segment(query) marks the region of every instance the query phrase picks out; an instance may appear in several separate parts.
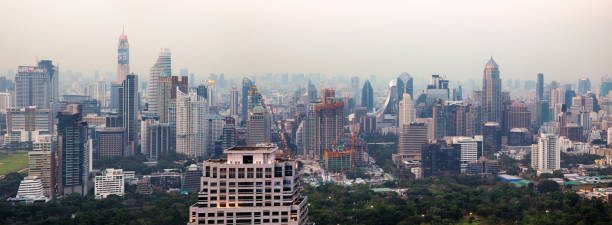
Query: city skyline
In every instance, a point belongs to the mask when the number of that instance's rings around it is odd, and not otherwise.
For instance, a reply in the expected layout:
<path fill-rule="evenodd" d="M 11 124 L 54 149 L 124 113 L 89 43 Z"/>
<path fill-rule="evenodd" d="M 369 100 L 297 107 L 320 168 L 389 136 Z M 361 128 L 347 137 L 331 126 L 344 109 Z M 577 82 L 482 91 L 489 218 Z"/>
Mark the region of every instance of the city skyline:
<path fill-rule="evenodd" d="M 314 73 L 366 77 L 371 74 L 389 78 L 406 71 L 419 80 L 434 74 L 446 75 L 451 79 L 479 79 L 483 62 L 492 55 L 501 66 L 500 71 L 507 77 L 531 81 L 540 72 L 564 82 L 573 82 L 581 77 L 589 77 L 595 81 L 612 70 L 605 59 L 612 57 L 606 46 L 612 47 L 608 41 L 612 36 L 608 28 L 612 26 L 612 1 L 591 1 L 587 4 L 548 1 L 494 2 L 474 1 L 458 3 L 449 1 L 438 1 L 427 3 L 386 2 L 377 4 L 361 2 L 309 3 L 290 2 L 254 3 L 250 2 L 169 4 L 165 1 L 155 1 L 147 5 L 142 2 L 121 3 L 116 1 L 88 3 L 61 1 L 50 3 L 12 3 L 0 9 L 0 13 L 14 19 L 0 23 L 7 34 L 0 37 L 0 46 L 6 55 L 0 63 L 0 71 L 15 70 L 15 65 L 30 65 L 38 59 L 51 59 L 58 64 L 61 71 L 69 70 L 80 71 L 90 77 L 94 71 L 116 71 L 117 39 L 125 26 L 125 34 L 130 37 L 130 72 L 146 75 L 153 64 L 161 48 L 171 48 L 174 56 L 174 69 L 187 68 L 201 77 L 214 73 L 224 73 L 233 78 L 255 74 L 278 73 Z M 45 23 L 23 16 L 36 14 L 45 19 Z"/>

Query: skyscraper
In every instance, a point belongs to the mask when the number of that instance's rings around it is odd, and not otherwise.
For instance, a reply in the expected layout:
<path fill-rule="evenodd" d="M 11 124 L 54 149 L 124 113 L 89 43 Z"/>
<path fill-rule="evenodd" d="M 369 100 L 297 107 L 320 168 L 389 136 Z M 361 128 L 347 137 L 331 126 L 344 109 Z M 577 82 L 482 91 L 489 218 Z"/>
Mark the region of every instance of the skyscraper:
<path fill-rule="evenodd" d="M 269 119 L 268 114 L 265 108 L 260 105 L 258 105 L 249 110 L 249 116 L 247 122 L 247 136 L 246 138 L 247 146 L 255 146 L 261 143 L 270 143 L 270 123 Z"/>
<path fill-rule="evenodd" d="M 399 103 L 399 128 L 400 126 L 409 124 L 416 121 L 416 111 L 413 103 L 412 98 L 409 93 L 404 93 L 402 99 Z"/>
<path fill-rule="evenodd" d="M 157 104 L 158 98 L 158 85 L 160 77 L 171 77 L 171 54 L 170 49 L 166 48 L 161 50 L 160 54 L 156 62 L 152 67 L 150 72 L 149 81 L 147 88 L 147 93 L 148 113 L 158 114 L 158 108 Z"/>
<path fill-rule="evenodd" d="M 232 116 L 236 116 L 238 115 L 239 107 L 238 91 L 234 86 L 231 90 L 230 95 L 230 115 Z"/>
<path fill-rule="evenodd" d="M 323 103 L 318 104 L 314 107 L 316 118 L 315 122 L 318 132 L 315 137 L 315 143 L 320 144 L 320 152 L 315 154 L 322 158 L 325 151 L 331 151 L 334 144 L 337 144 L 344 132 L 344 115 L 343 111 L 345 102 L 339 101 L 335 98 L 335 90 L 331 89 L 323 89 L 322 94 Z"/>
<path fill-rule="evenodd" d="M 205 148 L 205 117 L 207 113 L 207 103 L 205 99 L 192 92 L 190 93 L 184 93 L 177 89 L 176 112 L 176 152 L 192 158 L 199 157 L 206 155 Z"/>
<path fill-rule="evenodd" d="M 544 122 L 543 117 L 544 110 L 542 107 L 542 102 L 544 99 L 544 77 L 542 73 L 538 73 L 537 76 L 536 97 L 536 117 L 537 125 L 539 126 Z"/>
<path fill-rule="evenodd" d="M 67 110 L 58 113 L 57 120 L 57 134 L 58 152 L 57 154 L 59 163 L 58 174 L 58 189 L 60 195 L 67 195 L 71 193 L 79 193 L 86 196 L 88 190 L 87 183 L 89 176 L 89 154 L 87 144 L 87 124 L 81 121 L 81 114 L 77 105 L 74 105 Z"/>
<path fill-rule="evenodd" d="M 366 107 L 368 112 L 370 112 L 374 109 L 373 90 L 373 89 L 369 80 L 366 80 L 364 84 L 362 89 L 361 100 L 361 105 L 362 107 Z"/>
<path fill-rule="evenodd" d="M 501 80 L 499 74 L 499 68 L 495 61 L 491 58 L 485 66 L 483 78 L 482 93 L 482 100 L 481 100 L 483 116 L 483 122 L 494 122 L 501 123 L 502 96 L 501 91 L 502 87 L 501 84 Z"/>
<path fill-rule="evenodd" d="M 123 31 L 119 38 L 118 49 L 118 56 L 117 77 L 117 81 L 121 82 L 126 79 L 126 76 L 130 73 L 129 62 L 129 45 L 127 36 Z"/>
<path fill-rule="evenodd" d="M 248 102 L 249 90 L 254 83 L 248 78 L 246 76 L 242 81 L 242 94 L 241 92 L 242 97 L 241 104 L 242 102 L 241 111 L 241 122 L 246 124 L 246 123 L 248 116 Z"/>
<path fill-rule="evenodd" d="M 589 78 L 588 77 L 586 78 L 580 78 L 578 82 L 578 95 L 583 95 L 587 93 L 587 92 L 591 90 L 591 83 Z"/>
<path fill-rule="evenodd" d="M 49 109 L 52 103 L 59 101 L 59 71 L 58 67 L 52 64 L 52 61 L 48 60 L 40 60 L 37 66 L 18 66 L 18 73 L 15 77 L 15 106 L 20 107 L 35 106 L 42 109 Z"/>
<path fill-rule="evenodd" d="M 127 75 L 120 88 L 120 102 L 119 113 L 123 127 L 125 131 L 127 139 L 127 148 L 124 152 L 124 156 L 130 156 L 134 154 L 135 147 L 137 142 L 139 121 L 137 121 L 138 113 L 139 112 L 138 105 L 138 76 L 132 72 L 131 74 Z"/>

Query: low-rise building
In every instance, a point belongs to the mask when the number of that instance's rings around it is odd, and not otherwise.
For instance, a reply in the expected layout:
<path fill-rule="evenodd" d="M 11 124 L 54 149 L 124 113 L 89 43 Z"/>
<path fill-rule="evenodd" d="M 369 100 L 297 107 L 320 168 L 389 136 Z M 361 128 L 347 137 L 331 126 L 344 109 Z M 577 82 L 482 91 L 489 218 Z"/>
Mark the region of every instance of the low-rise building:
<path fill-rule="evenodd" d="M 102 199 L 114 194 L 114 195 L 123 196 L 124 194 L 124 174 L 122 169 L 118 169 L 106 168 L 101 176 L 96 176 L 94 181 L 95 183 L 95 195 L 96 199 Z"/>

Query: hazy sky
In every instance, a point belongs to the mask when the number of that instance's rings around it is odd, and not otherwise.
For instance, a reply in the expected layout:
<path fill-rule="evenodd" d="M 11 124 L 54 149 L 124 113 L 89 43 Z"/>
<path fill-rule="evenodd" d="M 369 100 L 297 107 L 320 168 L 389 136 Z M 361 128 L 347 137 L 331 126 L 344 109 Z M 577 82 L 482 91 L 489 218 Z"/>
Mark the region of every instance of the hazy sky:
<path fill-rule="evenodd" d="M 597 80 L 604 74 L 612 74 L 612 0 L 566 1 L 557 0 L 499 1 L 488 0 L 480 1 L 339 1 L 327 0 L 293 1 L 284 0 L 274 1 L 150 1 L 51 1 L 11 0 L 0 3 L 0 71 L 33 64 L 36 59 L 48 58 L 58 63 L 61 70 L 71 69 L 88 73 L 95 71 L 116 71 L 117 41 L 124 25 L 129 38 L 132 71 L 146 77 L 161 47 L 172 48 L 174 73 L 185 67 L 199 75 L 222 72 L 231 76 L 257 73 L 296 72 L 367 76 L 371 74 L 390 76 L 406 71 L 417 77 L 426 77 L 433 73 L 445 74 L 451 80 L 464 78 L 481 79 L 483 66 L 492 54 L 500 66 L 502 79 L 535 79 L 536 72 L 543 72 L 548 80 L 574 81 L 582 75 Z"/>

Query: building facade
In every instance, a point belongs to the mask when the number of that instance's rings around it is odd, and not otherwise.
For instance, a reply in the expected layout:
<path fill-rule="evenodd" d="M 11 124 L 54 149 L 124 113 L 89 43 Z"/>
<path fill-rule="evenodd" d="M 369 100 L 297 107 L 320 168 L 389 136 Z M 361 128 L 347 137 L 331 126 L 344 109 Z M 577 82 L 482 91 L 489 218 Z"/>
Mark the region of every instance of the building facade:
<path fill-rule="evenodd" d="M 279 149 L 271 146 L 262 146 L 260 147 L 235 147 L 226 149 L 227 159 L 213 160 L 204 161 L 202 167 L 201 187 L 198 196 L 198 202 L 190 207 L 188 225 L 203 224 L 307 224 L 307 198 L 298 193 L 299 185 L 295 161 L 275 157 L 275 152 Z"/>

